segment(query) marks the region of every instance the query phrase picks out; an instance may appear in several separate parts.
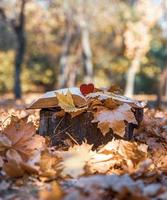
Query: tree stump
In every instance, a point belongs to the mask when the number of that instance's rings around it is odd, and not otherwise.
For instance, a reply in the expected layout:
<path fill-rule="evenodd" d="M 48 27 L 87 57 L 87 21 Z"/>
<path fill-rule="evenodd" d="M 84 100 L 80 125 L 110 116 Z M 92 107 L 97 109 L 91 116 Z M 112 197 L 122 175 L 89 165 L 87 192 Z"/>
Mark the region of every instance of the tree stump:
<path fill-rule="evenodd" d="M 84 140 L 88 143 L 93 145 L 93 148 L 96 148 L 101 145 L 107 143 L 112 140 L 113 137 L 118 138 L 123 138 L 118 135 L 122 135 L 125 122 L 125 132 L 124 139 L 129 140 L 133 137 L 133 132 L 134 128 L 138 128 L 143 118 L 143 110 L 146 105 L 144 102 L 140 102 L 126 97 L 116 93 L 112 92 L 112 88 L 108 90 L 101 90 L 94 88 L 93 84 L 84 84 L 79 87 L 81 88 L 76 87 L 70 88 L 64 88 L 59 90 L 51 91 L 46 93 L 30 105 L 27 109 L 41 109 L 40 113 L 39 134 L 43 136 L 50 136 L 52 145 L 58 146 L 61 145 L 66 144 L 72 140 L 74 143 L 81 144 Z M 100 110 L 104 112 L 115 109 L 115 114 L 111 115 L 109 114 L 107 119 L 103 115 L 102 119 L 95 119 L 97 113 L 100 114 Z M 118 131 L 116 135 L 112 130 L 112 125 L 110 126 L 110 121 L 121 121 L 121 123 L 118 123 Z M 103 127 L 99 125 L 99 121 L 103 123 Z M 60 113 L 63 113 L 63 117 L 60 117 Z M 99 126 L 101 130 L 97 127 Z M 107 130 L 109 132 L 106 134 Z"/>
<path fill-rule="evenodd" d="M 118 135 L 114 135 L 111 129 L 110 133 L 109 131 L 104 137 L 99 128 L 97 128 L 97 123 L 92 123 L 93 118 L 93 114 L 90 112 L 85 112 L 77 116 L 78 117 L 71 118 L 71 115 L 67 113 L 62 117 L 57 117 L 56 118 L 55 113 L 59 111 L 59 108 L 46 108 L 40 110 L 40 117 L 39 134 L 43 136 L 49 136 L 51 139 L 52 145 L 56 146 L 63 145 L 64 145 L 64 142 L 68 139 L 73 140 L 80 144 L 84 141 L 86 141 L 90 144 L 93 144 L 94 149 L 103 144 L 105 144 L 110 141 L 111 141 L 113 137 L 119 137 Z M 134 108 L 134 113 L 136 120 L 138 123 L 138 125 L 130 123 L 127 123 L 126 126 L 124 139 L 130 140 L 133 136 L 133 132 L 134 128 L 138 128 L 143 118 L 143 109 L 139 108 Z"/>

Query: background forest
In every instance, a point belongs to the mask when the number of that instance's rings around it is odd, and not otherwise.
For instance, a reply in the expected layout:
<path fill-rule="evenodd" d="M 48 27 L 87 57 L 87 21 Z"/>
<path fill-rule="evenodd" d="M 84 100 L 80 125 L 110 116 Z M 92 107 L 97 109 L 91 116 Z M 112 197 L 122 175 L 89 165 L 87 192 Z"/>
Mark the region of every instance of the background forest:
<path fill-rule="evenodd" d="M 42 92 L 63 87 L 78 85 L 84 82 L 93 82 L 98 87 L 108 87 L 112 84 L 118 84 L 124 91 L 125 95 L 130 96 L 134 94 L 155 94 L 159 96 L 167 96 L 167 1 L 165 0 L 0 0 L 0 93 L 2 94 L 14 91 L 15 97 L 20 98 L 22 93 L 33 92 Z"/>

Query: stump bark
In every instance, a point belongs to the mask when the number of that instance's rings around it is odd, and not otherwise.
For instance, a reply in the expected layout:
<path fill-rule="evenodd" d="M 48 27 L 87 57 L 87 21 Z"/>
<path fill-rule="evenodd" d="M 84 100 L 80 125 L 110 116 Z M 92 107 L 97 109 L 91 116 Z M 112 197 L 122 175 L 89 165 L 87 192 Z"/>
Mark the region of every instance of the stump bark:
<path fill-rule="evenodd" d="M 112 131 L 112 130 L 104 136 L 101 132 L 97 127 L 97 123 L 90 123 L 93 119 L 93 114 L 90 112 L 85 112 L 73 118 L 71 118 L 70 114 L 66 113 L 65 116 L 61 117 L 55 117 L 55 114 L 58 110 L 58 108 L 54 108 L 52 109 L 41 109 L 40 113 L 40 117 L 39 134 L 43 136 L 49 136 L 51 139 L 52 145 L 56 146 L 63 145 L 64 145 L 66 140 L 68 139 L 72 139 L 78 143 L 80 144 L 84 141 L 86 141 L 90 144 L 93 144 L 94 149 L 103 144 L 105 144 L 110 141 L 111 141 L 113 137 L 119 137 L 118 135 L 114 135 Z M 128 124 L 127 122 L 126 126 L 124 139 L 130 140 L 133 136 L 133 132 L 134 128 L 138 128 L 143 118 L 143 109 L 137 108 L 134 109 L 134 114 L 136 119 L 138 123 L 138 125 L 130 123 Z"/>

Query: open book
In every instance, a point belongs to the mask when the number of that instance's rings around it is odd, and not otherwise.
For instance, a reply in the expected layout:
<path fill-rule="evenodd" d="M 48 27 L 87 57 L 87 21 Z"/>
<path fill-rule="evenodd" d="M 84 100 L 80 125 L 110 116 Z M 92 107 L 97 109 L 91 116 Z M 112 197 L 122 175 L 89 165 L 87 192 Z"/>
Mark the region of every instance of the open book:
<path fill-rule="evenodd" d="M 131 104 L 133 108 L 134 107 L 143 108 L 146 106 L 146 102 L 142 102 L 117 94 L 109 92 L 102 91 L 100 92 L 94 92 L 87 95 L 86 97 L 83 95 L 78 87 L 72 87 L 70 88 L 66 88 L 53 91 L 47 92 L 27 107 L 27 109 L 34 109 L 51 108 L 58 107 L 58 101 L 56 95 L 56 93 L 60 93 L 66 95 L 68 91 L 69 92 L 73 95 L 72 96 L 74 103 L 77 107 L 81 107 L 87 104 L 86 101 L 87 99 L 92 98 L 98 97 L 99 100 L 113 99 L 113 100 L 124 103 Z"/>
<path fill-rule="evenodd" d="M 72 95 L 73 99 L 75 103 L 76 106 L 78 101 L 81 106 L 82 103 L 85 104 L 85 98 L 80 91 L 81 90 L 77 87 L 72 87 L 70 88 L 66 88 L 53 91 L 47 92 L 39 98 L 30 104 L 27 108 L 28 109 L 34 109 L 51 108 L 56 107 L 58 106 L 58 102 L 56 97 L 56 93 L 60 93 L 67 94 L 68 90 Z"/>

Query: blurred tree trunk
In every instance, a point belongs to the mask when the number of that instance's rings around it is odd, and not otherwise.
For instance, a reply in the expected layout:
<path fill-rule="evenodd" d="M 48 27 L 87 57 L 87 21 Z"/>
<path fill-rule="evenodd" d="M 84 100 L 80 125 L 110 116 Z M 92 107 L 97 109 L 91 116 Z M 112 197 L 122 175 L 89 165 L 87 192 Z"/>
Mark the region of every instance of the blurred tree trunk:
<path fill-rule="evenodd" d="M 140 56 L 136 55 L 134 59 L 132 61 L 131 65 L 128 70 L 126 76 L 126 81 L 125 92 L 125 96 L 132 97 L 134 93 L 135 79 L 137 73 L 140 67 Z"/>
<path fill-rule="evenodd" d="M 63 48 L 62 53 L 60 59 L 60 72 L 58 78 L 58 85 L 57 83 L 58 88 L 61 88 L 66 87 L 67 83 L 68 69 L 68 58 L 69 50 L 72 38 L 72 12 L 70 7 L 69 6 L 68 1 L 65 0 L 64 2 L 64 6 L 66 18 L 66 31 L 64 40 L 63 44 Z"/>
<path fill-rule="evenodd" d="M 88 24 L 89 26 L 89 14 L 87 13 L 87 9 L 89 6 L 89 1 L 85 0 L 81 0 L 79 1 L 81 6 L 80 21 L 79 21 L 81 32 L 81 40 L 82 50 L 83 62 L 85 74 L 84 82 L 87 83 L 92 82 L 93 74 L 92 54 L 90 43 L 90 38 L 89 29 Z"/>
<path fill-rule="evenodd" d="M 58 88 L 61 88 L 66 86 L 67 76 L 68 72 L 67 74 L 68 57 L 69 52 L 69 48 L 71 41 L 72 34 L 70 29 L 72 28 L 68 27 L 71 25 L 68 25 L 67 28 L 69 30 L 67 30 L 63 44 L 63 49 L 62 54 L 60 58 L 60 73 L 58 79 Z"/>
<path fill-rule="evenodd" d="M 93 72 L 92 58 L 92 54 L 90 44 L 89 31 L 86 23 L 85 20 L 83 20 L 81 26 L 81 32 L 82 48 L 83 56 L 84 66 L 86 74 L 85 79 L 84 81 L 88 83 L 91 82 L 92 82 Z"/>
<path fill-rule="evenodd" d="M 158 80 L 158 85 L 156 93 L 157 98 L 156 99 L 156 107 L 159 108 L 161 107 L 162 100 L 161 89 L 161 80 L 160 79 L 161 75 Z"/>
<path fill-rule="evenodd" d="M 25 23 L 25 8 L 26 0 L 22 0 L 21 2 L 21 6 L 19 15 L 18 22 L 14 21 L 12 21 L 13 28 L 15 32 L 17 40 L 17 47 L 15 59 L 15 63 L 14 86 L 14 91 L 15 97 L 16 99 L 20 99 L 22 95 L 21 84 L 21 70 L 24 58 L 25 50 L 25 35 L 24 31 Z"/>
<path fill-rule="evenodd" d="M 162 72 L 159 77 L 159 85 L 157 93 L 157 107 L 158 107 L 160 108 L 162 103 L 163 99 L 162 99 L 164 95 L 166 98 L 167 94 L 167 67 L 165 67 L 165 68 Z"/>
<path fill-rule="evenodd" d="M 162 103 L 163 99 L 162 100 L 163 94 L 166 98 L 167 96 L 167 63 L 165 67 L 165 68 L 161 73 L 159 77 L 158 84 L 159 82 L 159 85 L 157 93 L 157 107 L 160 108 L 161 108 Z M 164 1 L 162 2 L 163 16 L 163 20 L 166 21 L 167 19 L 167 5 L 166 1 Z"/>
<path fill-rule="evenodd" d="M 164 87 L 164 96 L 167 96 L 167 65 L 164 71 L 163 70 L 162 79 L 162 84 Z"/>
<path fill-rule="evenodd" d="M 74 49 L 75 47 L 75 57 L 73 54 L 72 58 L 73 62 L 71 63 L 69 63 L 68 68 L 68 74 L 67 87 L 74 87 L 76 83 L 77 77 L 78 67 L 81 61 L 80 57 L 81 57 L 82 50 L 80 40 L 80 30 L 78 26 L 77 28 L 79 29 L 77 30 L 76 31 L 74 36 L 75 40 L 76 43 Z M 77 40 L 79 41 L 76 41 Z"/>
<path fill-rule="evenodd" d="M 64 7 L 66 19 L 66 30 L 65 37 L 63 43 L 63 47 L 62 54 L 60 60 L 60 72 L 58 76 L 58 85 L 57 83 L 58 88 L 67 87 L 68 87 L 75 84 L 77 71 L 77 67 L 81 65 L 78 63 L 78 59 L 82 56 L 85 75 L 84 81 L 87 82 L 92 82 L 93 71 L 92 60 L 92 54 L 90 44 L 90 42 L 88 24 L 88 18 L 87 20 L 85 19 L 87 15 L 85 13 L 86 6 L 85 1 L 81 0 L 77 2 L 79 3 L 74 5 L 67 0 L 64 0 Z M 81 48 L 75 47 L 75 46 L 78 42 L 81 46 Z M 80 10 L 75 6 L 79 6 Z"/>
<path fill-rule="evenodd" d="M 0 8 L 0 14 L 2 18 L 6 23 L 10 23 L 16 35 L 17 43 L 17 47 L 15 57 L 15 61 L 14 80 L 14 91 L 15 97 L 16 99 L 20 99 L 22 95 L 21 86 L 21 82 L 20 78 L 21 74 L 21 70 L 23 62 L 25 51 L 26 42 L 25 39 L 25 29 L 24 31 L 25 25 L 25 10 L 26 0 L 20 0 L 21 4 L 20 5 L 20 10 L 18 15 L 18 19 L 17 17 L 13 19 L 8 19 L 8 17 L 7 17 L 4 9 L 2 8 Z"/>
<path fill-rule="evenodd" d="M 75 86 L 76 80 L 77 69 L 77 65 L 76 64 L 72 64 L 74 65 L 69 66 L 69 70 L 68 77 L 67 85 L 68 87 L 72 87 Z"/>

